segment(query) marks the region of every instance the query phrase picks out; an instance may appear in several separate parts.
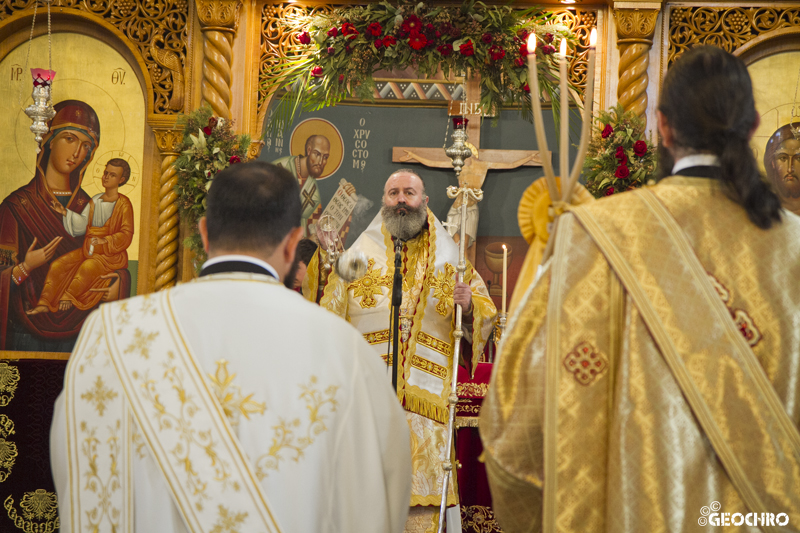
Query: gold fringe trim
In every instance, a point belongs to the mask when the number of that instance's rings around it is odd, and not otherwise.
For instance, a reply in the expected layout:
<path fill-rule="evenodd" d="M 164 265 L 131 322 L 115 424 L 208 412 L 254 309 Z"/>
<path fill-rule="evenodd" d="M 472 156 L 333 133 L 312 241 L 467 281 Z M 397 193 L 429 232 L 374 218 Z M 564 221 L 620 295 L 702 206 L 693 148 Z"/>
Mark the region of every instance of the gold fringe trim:
<path fill-rule="evenodd" d="M 469 417 L 455 416 L 455 426 L 457 429 L 460 428 L 470 427 L 475 428 L 479 427 L 479 417 Z"/>
<path fill-rule="evenodd" d="M 430 401 L 422 398 L 405 393 L 402 399 L 402 405 L 406 410 L 436 421 L 443 424 L 447 424 L 449 414 L 448 407 L 437 405 Z"/>

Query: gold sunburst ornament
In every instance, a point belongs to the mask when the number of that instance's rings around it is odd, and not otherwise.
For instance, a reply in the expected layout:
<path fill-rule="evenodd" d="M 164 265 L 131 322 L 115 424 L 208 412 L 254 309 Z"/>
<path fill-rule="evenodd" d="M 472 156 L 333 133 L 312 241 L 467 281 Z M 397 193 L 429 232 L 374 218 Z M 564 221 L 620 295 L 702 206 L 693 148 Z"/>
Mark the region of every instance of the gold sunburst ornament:
<path fill-rule="evenodd" d="M 453 296 L 455 287 L 455 279 L 456 269 L 451 264 L 446 263 L 443 271 L 440 270 L 436 275 L 435 278 L 430 280 L 430 286 L 435 290 L 433 295 L 438 301 L 436 306 L 436 310 L 441 316 L 446 316 L 448 310 L 454 308 L 454 300 Z"/>

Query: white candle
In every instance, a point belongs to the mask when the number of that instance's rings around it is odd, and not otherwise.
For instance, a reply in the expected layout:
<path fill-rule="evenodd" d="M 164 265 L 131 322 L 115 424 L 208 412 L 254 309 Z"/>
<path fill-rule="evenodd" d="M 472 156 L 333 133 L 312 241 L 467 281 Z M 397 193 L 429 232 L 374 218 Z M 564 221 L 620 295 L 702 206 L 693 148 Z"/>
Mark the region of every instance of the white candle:
<path fill-rule="evenodd" d="M 579 177 L 586 155 L 588 145 L 591 134 L 593 111 L 593 104 L 597 31 L 593 28 L 590 35 L 590 45 L 588 54 L 587 77 L 586 91 L 584 98 L 584 111 L 581 136 L 575 165 L 570 175 L 568 186 L 564 191 L 564 201 L 568 202 L 573 188 Z"/>
<path fill-rule="evenodd" d="M 504 243 L 502 246 L 503 250 L 503 265 L 502 288 L 502 313 L 506 313 L 507 284 L 507 263 L 508 251 L 507 247 Z"/>
<path fill-rule="evenodd" d="M 548 149 L 543 122 L 543 119 L 539 97 L 540 93 L 538 79 L 538 74 L 535 51 L 537 43 L 535 34 L 531 33 L 528 39 L 528 43 L 527 47 L 528 53 L 527 57 L 529 85 L 534 123 L 538 150 L 540 151 L 543 168 L 549 192 L 551 198 L 556 198 L 557 192 L 554 173 L 550 159 L 547 155 Z"/>
<path fill-rule="evenodd" d="M 567 72 L 567 62 L 566 58 L 567 44 L 566 39 L 562 38 L 560 45 L 559 64 L 559 72 L 560 78 L 559 82 L 560 92 L 560 143 L 559 150 L 560 154 L 559 173 L 560 179 L 563 187 L 569 173 L 568 161 L 569 139 L 569 118 L 568 109 L 569 101 L 568 97 Z"/>

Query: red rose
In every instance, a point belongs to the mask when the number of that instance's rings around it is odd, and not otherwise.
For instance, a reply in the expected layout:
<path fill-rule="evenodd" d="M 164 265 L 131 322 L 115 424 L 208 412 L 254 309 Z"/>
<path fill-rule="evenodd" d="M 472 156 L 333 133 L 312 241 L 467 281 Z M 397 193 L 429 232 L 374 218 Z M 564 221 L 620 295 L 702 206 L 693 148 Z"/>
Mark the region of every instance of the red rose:
<path fill-rule="evenodd" d="M 341 34 L 346 36 L 349 35 L 358 35 L 359 33 L 355 28 L 353 24 L 351 23 L 346 22 L 342 24 Z"/>
<path fill-rule="evenodd" d="M 527 56 L 528 54 L 527 42 L 524 42 L 524 43 L 520 45 L 519 52 L 520 56 Z"/>
<path fill-rule="evenodd" d="M 311 71 L 312 76 L 317 77 L 322 77 L 323 75 L 323 68 L 320 66 L 314 66 Z"/>
<path fill-rule="evenodd" d="M 517 37 L 521 40 L 526 41 L 529 35 L 529 31 L 527 29 L 523 28 L 524 29 L 520 29 L 517 33 Z"/>
<path fill-rule="evenodd" d="M 209 118 L 208 125 L 211 128 L 217 127 L 216 126 L 219 120 L 215 117 L 213 116 Z"/>
<path fill-rule="evenodd" d="M 451 44 L 444 44 L 439 46 L 438 45 L 437 49 L 442 56 L 446 57 L 450 55 L 453 51 L 453 48 Z"/>
<path fill-rule="evenodd" d="M 506 54 L 505 50 L 501 47 L 496 45 L 492 45 L 489 50 L 489 53 L 493 61 L 498 61 L 504 58 L 505 54 Z"/>
<path fill-rule="evenodd" d="M 552 43 L 554 39 L 554 37 L 551 33 L 547 33 L 545 36 L 545 39 L 547 43 Z"/>
<path fill-rule="evenodd" d="M 525 61 L 520 57 L 519 57 L 514 60 L 514 63 L 516 67 L 520 67 L 524 66 Z"/>
<path fill-rule="evenodd" d="M 374 37 L 380 37 L 383 31 L 383 29 L 381 25 L 377 22 L 370 23 L 367 29 L 370 34 Z"/>
<path fill-rule="evenodd" d="M 302 32 L 298 37 L 299 42 L 304 45 L 307 45 L 311 43 L 311 38 L 308 32 Z"/>
<path fill-rule="evenodd" d="M 530 93 L 530 88 L 528 83 L 527 83 L 523 86 L 523 90 L 528 93 Z"/>
<path fill-rule="evenodd" d="M 383 47 L 387 47 L 395 45 L 397 41 L 395 37 L 393 36 L 387 36 L 383 38 Z"/>
<path fill-rule="evenodd" d="M 352 52 L 352 48 L 348 45 L 347 46 L 346 44 L 345 49 L 346 54 L 350 54 Z"/>
<path fill-rule="evenodd" d="M 203 133 L 207 136 L 211 135 L 212 131 L 213 131 L 212 127 L 208 126 L 207 126 L 203 128 L 202 129 Z"/>
<path fill-rule="evenodd" d="M 611 125 L 609 124 L 608 123 L 602 131 L 601 136 L 603 139 L 607 138 L 611 135 L 613 134 L 613 129 Z"/>
<path fill-rule="evenodd" d="M 327 31 L 327 35 L 330 37 L 336 37 L 338 34 L 338 30 L 336 27 L 332 27 Z"/>
<path fill-rule="evenodd" d="M 621 164 L 616 170 L 615 173 L 615 177 L 619 179 L 626 179 L 629 177 L 630 173 L 629 169 L 625 164 Z"/>
<path fill-rule="evenodd" d="M 542 48 L 542 53 L 545 55 L 550 55 L 554 53 L 556 49 L 552 46 L 548 45 L 544 45 Z"/>
<path fill-rule="evenodd" d="M 409 46 L 413 49 L 418 51 L 425 47 L 428 43 L 428 41 L 424 34 L 420 32 L 415 30 L 410 32 L 409 41 Z"/>
<path fill-rule="evenodd" d="M 626 165 L 627 163 L 627 156 L 624 151 L 624 149 L 622 146 L 618 146 L 618 147 L 615 154 L 616 159 L 619 160 L 621 165 Z"/>
<path fill-rule="evenodd" d="M 380 49 L 383 45 L 383 43 L 381 39 L 377 39 L 374 41 L 374 45 L 376 49 Z"/>
<path fill-rule="evenodd" d="M 331 46 L 327 48 L 327 51 L 329 55 L 334 55 L 335 51 L 335 48 Z"/>
<path fill-rule="evenodd" d="M 613 195 L 615 191 L 614 187 L 609 187 L 606 191 L 605 196 L 609 196 Z"/>
<path fill-rule="evenodd" d="M 641 157 L 645 155 L 647 151 L 647 145 L 645 141 L 639 140 L 634 143 L 633 149 L 635 156 Z"/>
<path fill-rule="evenodd" d="M 229 163 L 232 164 L 236 164 L 241 162 L 241 161 L 240 157 L 236 155 L 232 155 L 229 159 Z"/>
<path fill-rule="evenodd" d="M 338 80 L 338 81 L 340 84 L 344 82 L 344 75 L 342 74 L 340 74 Z"/>
<path fill-rule="evenodd" d="M 493 38 L 491 34 L 489 33 L 484 33 L 481 38 L 482 42 L 485 44 L 489 44 L 492 42 Z"/>
<path fill-rule="evenodd" d="M 459 49 L 460 53 L 464 56 L 473 56 L 474 54 L 474 50 L 473 43 L 470 41 L 464 42 L 466 43 L 461 44 Z"/>

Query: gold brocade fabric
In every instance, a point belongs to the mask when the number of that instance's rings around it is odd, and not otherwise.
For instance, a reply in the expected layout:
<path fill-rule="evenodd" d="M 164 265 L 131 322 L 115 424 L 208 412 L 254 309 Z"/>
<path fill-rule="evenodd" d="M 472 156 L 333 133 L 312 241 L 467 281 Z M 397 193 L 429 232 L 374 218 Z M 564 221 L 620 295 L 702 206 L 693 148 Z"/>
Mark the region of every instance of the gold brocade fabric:
<path fill-rule="evenodd" d="M 480 424 L 495 510 L 504 531 L 614 532 L 735 531 L 800 531 L 800 458 L 796 444 L 800 407 L 800 218 L 786 212 L 783 223 L 765 232 L 752 225 L 743 209 L 727 198 L 717 183 L 706 179 L 672 177 L 649 189 L 674 217 L 729 312 L 724 321 L 699 312 L 704 294 L 687 290 L 687 272 L 673 269 L 675 258 L 666 256 L 659 228 L 651 225 L 639 193 L 620 195 L 582 207 L 631 261 L 631 268 L 658 313 L 685 366 L 686 373 L 705 401 L 723 441 L 729 444 L 758 500 L 774 520 L 753 528 L 751 512 L 684 392 L 685 380 L 674 372 L 628 287 L 611 268 L 603 251 L 574 216 L 566 215 L 560 221 L 554 257 L 536 288 L 530 291 L 511 320 L 482 413 Z M 718 348 L 730 342 L 729 331 L 738 332 L 751 348 L 755 371 Z M 707 526 L 715 511 L 739 516 L 748 522 L 720 527 Z M 759 406 L 767 398 L 775 398 L 789 431 Z M 769 383 L 764 390 L 747 385 L 758 379 Z"/>

